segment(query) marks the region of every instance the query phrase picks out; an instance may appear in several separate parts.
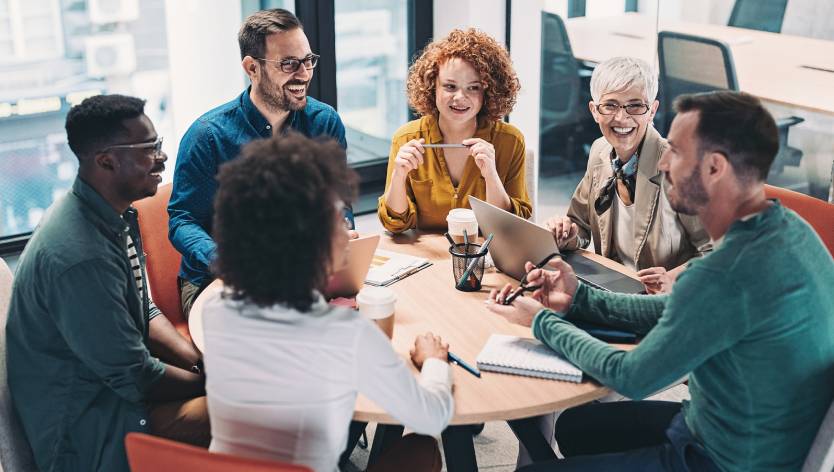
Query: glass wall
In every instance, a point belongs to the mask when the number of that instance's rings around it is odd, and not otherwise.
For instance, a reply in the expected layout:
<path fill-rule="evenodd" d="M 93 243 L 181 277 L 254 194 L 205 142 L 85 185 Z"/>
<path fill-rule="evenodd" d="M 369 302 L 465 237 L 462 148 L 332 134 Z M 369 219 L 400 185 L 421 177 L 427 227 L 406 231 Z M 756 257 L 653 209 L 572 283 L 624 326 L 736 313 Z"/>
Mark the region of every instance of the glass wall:
<path fill-rule="evenodd" d="M 336 74 L 338 111 L 346 127 L 349 162 L 354 166 L 387 157 L 393 132 L 408 120 L 408 111 L 405 93 L 405 82 L 408 64 L 407 49 L 407 2 L 399 0 L 335 0 Z"/>
<path fill-rule="evenodd" d="M 68 109 L 88 96 L 101 93 L 134 93 L 139 89 L 148 101 L 146 111 L 161 135 L 171 134 L 171 121 L 168 108 L 170 90 L 163 0 L 152 0 L 111 2 L 102 0 L 0 0 L 0 238 L 31 231 L 52 201 L 68 189 L 75 175 L 77 161 L 66 145 L 64 121 Z"/>

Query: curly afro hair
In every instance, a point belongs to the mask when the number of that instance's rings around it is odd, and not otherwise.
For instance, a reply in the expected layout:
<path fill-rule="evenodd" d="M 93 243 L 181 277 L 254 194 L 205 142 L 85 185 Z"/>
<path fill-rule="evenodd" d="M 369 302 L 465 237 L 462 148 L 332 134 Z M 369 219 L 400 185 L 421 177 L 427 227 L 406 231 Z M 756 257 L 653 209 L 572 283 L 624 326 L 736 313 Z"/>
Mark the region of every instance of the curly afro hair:
<path fill-rule="evenodd" d="M 515 104 L 520 84 L 506 49 L 490 36 L 474 28 L 464 30 L 454 29 L 446 38 L 429 43 L 410 68 L 407 83 L 407 92 L 409 104 L 418 114 L 437 116 L 438 110 L 436 104 L 436 82 L 440 65 L 453 58 L 460 58 L 470 64 L 477 72 L 484 86 L 484 103 L 478 114 L 479 120 L 498 121 L 511 112 Z"/>
<path fill-rule="evenodd" d="M 217 245 L 217 256 L 212 267 L 216 276 L 221 278 L 235 300 L 244 300 L 263 307 L 279 303 L 307 312 L 315 300 L 312 290 L 322 290 L 326 286 L 330 264 L 332 239 L 336 231 L 345 229 L 336 225 L 337 201 L 350 202 L 354 196 L 357 178 L 355 173 L 347 167 L 345 152 L 335 140 L 313 140 L 296 133 L 252 142 L 243 148 L 238 158 L 222 166 L 218 174 L 219 187 L 214 204 L 213 237 Z"/>
<path fill-rule="evenodd" d="M 139 98 L 115 94 L 109 95 L 99 95 L 86 98 L 80 104 L 73 106 L 66 116 L 65 126 L 69 147 L 80 161 L 92 156 L 99 150 L 107 146 L 118 143 L 120 139 L 124 139 L 129 133 L 128 129 L 124 126 L 123 121 L 141 116 L 144 112 L 145 101 Z"/>

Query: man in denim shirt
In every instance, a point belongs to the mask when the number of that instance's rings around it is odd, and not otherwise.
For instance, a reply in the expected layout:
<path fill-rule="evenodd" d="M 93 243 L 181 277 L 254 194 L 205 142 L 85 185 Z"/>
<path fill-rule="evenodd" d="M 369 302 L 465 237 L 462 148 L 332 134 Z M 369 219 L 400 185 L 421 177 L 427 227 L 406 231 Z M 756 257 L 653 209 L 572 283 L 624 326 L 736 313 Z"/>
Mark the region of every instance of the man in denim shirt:
<path fill-rule="evenodd" d="M 169 206 L 169 239 L 183 256 L 179 275 L 183 312 L 187 316 L 193 302 L 202 289 L 212 281 L 209 268 L 217 248 L 211 236 L 214 196 L 217 189 L 216 174 L 220 165 L 235 158 L 243 145 L 253 140 L 293 130 L 309 137 L 323 136 L 333 138 L 346 148 L 344 125 L 333 107 L 306 96 L 318 58 L 312 51 L 299 21 L 291 12 L 281 9 L 259 11 L 247 18 L 238 35 L 243 68 L 252 85 L 235 99 L 208 112 L 196 120 L 182 138 L 176 162 L 172 194 Z M 353 223 L 353 215 L 348 209 L 346 216 Z"/>

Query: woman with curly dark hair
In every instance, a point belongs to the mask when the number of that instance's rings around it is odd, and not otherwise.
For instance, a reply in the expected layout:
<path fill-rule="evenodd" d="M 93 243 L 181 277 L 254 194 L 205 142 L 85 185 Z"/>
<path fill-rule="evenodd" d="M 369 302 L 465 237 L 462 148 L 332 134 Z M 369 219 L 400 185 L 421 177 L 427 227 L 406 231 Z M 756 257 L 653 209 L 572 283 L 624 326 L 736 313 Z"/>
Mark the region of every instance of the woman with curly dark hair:
<path fill-rule="evenodd" d="M 525 218 L 531 215 L 531 206 L 525 184 L 525 140 L 518 129 L 501 119 L 513 109 L 520 86 L 506 49 L 486 34 L 475 29 L 461 30 L 455 29 L 446 38 L 430 43 L 409 70 L 407 89 L 410 106 L 422 117 L 402 126 L 393 136 L 388 166 L 386 188 L 378 203 L 378 215 L 385 229 L 397 233 L 413 228 L 436 229 L 446 226 L 446 216 L 452 208 L 468 208 L 470 194 Z M 431 148 L 425 144 L 464 144 L 462 148 Z"/>
<path fill-rule="evenodd" d="M 256 141 L 244 147 L 240 157 L 221 167 L 212 232 L 218 247 L 214 271 L 226 286 L 222 292 L 208 294 L 203 309 L 207 397 L 212 433 L 211 450 L 304 464 L 318 471 L 336 471 L 339 456 L 347 444 L 348 430 L 359 391 L 416 433 L 432 436 L 439 435 L 453 415 L 453 407 L 447 345 L 429 333 L 416 338 L 411 360 L 421 370 L 419 381 L 391 346 L 389 339 L 373 322 L 360 316 L 352 309 L 327 304 L 321 294 L 330 273 L 344 261 L 348 238 L 341 209 L 353 192 L 356 176 L 347 166 L 344 151 L 335 140 L 315 141 L 295 133 Z M 442 464 L 435 439 L 411 433 L 376 463 L 374 470 L 439 471 Z"/>

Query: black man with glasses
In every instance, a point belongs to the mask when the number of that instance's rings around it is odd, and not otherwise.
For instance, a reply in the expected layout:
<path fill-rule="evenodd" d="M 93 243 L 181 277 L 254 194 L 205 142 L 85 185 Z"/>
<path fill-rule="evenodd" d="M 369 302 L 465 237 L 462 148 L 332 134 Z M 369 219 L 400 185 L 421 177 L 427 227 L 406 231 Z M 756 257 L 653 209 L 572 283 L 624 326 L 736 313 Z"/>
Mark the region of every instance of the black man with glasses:
<path fill-rule="evenodd" d="M 257 12 L 245 20 L 238 34 L 242 67 L 252 85 L 234 99 L 206 113 L 196 120 L 182 138 L 176 160 L 172 195 L 169 205 L 169 239 L 182 256 L 179 278 L 183 313 L 187 317 L 193 302 L 199 294 L 212 280 L 209 267 L 216 254 L 216 245 L 211 236 L 214 196 L 217 189 L 216 175 L 220 165 L 237 157 L 241 147 L 251 141 L 292 130 L 309 137 L 330 137 L 346 147 L 344 125 L 334 108 L 306 95 L 319 57 L 312 50 L 300 22 L 292 13 L 282 9 L 271 9 Z M 349 205 L 344 213 L 353 225 L 353 215 Z"/>
<path fill-rule="evenodd" d="M 86 99 L 68 112 L 66 124 L 68 144 L 79 161 L 79 170 L 70 192 L 52 205 L 41 220 L 19 261 L 6 327 L 8 380 L 13 405 L 25 431 L 39 470 L 70 471 L 128 471 L 123 439 L 128 432 L 145 432 L 204 447 L 211 442 L 201 355 L 150 301 L 136 210 L 131 207 L 132 202 L 156 194 L 167 157 L 161 148 L 162 141 L 144 110 L 144 100 L 118 95 L 100 95 Z"/>
<path fill-rule="evenodd" d="M 656 98 L 658 86 L 657 72 L 642 60 L 628 57 L 615 57 L 600 64 L 595 68 L 591 81 L 592 99 L 589 108 L 603 135 L 592 144 L 585 174 L 573 194 L 566 216 L 553 217 L 546 222 L 560 248 L 570 250 L 587 248 L 593 239 L 595 252 L 636 270 L 648 293 L 668 292 L 687 261 L 710 250 L 709 238 L 696 218 L 676 212 L 670 207 L 657 166 L 661 155 L 668 145 L 651 124 L 658 106 Z"/>

